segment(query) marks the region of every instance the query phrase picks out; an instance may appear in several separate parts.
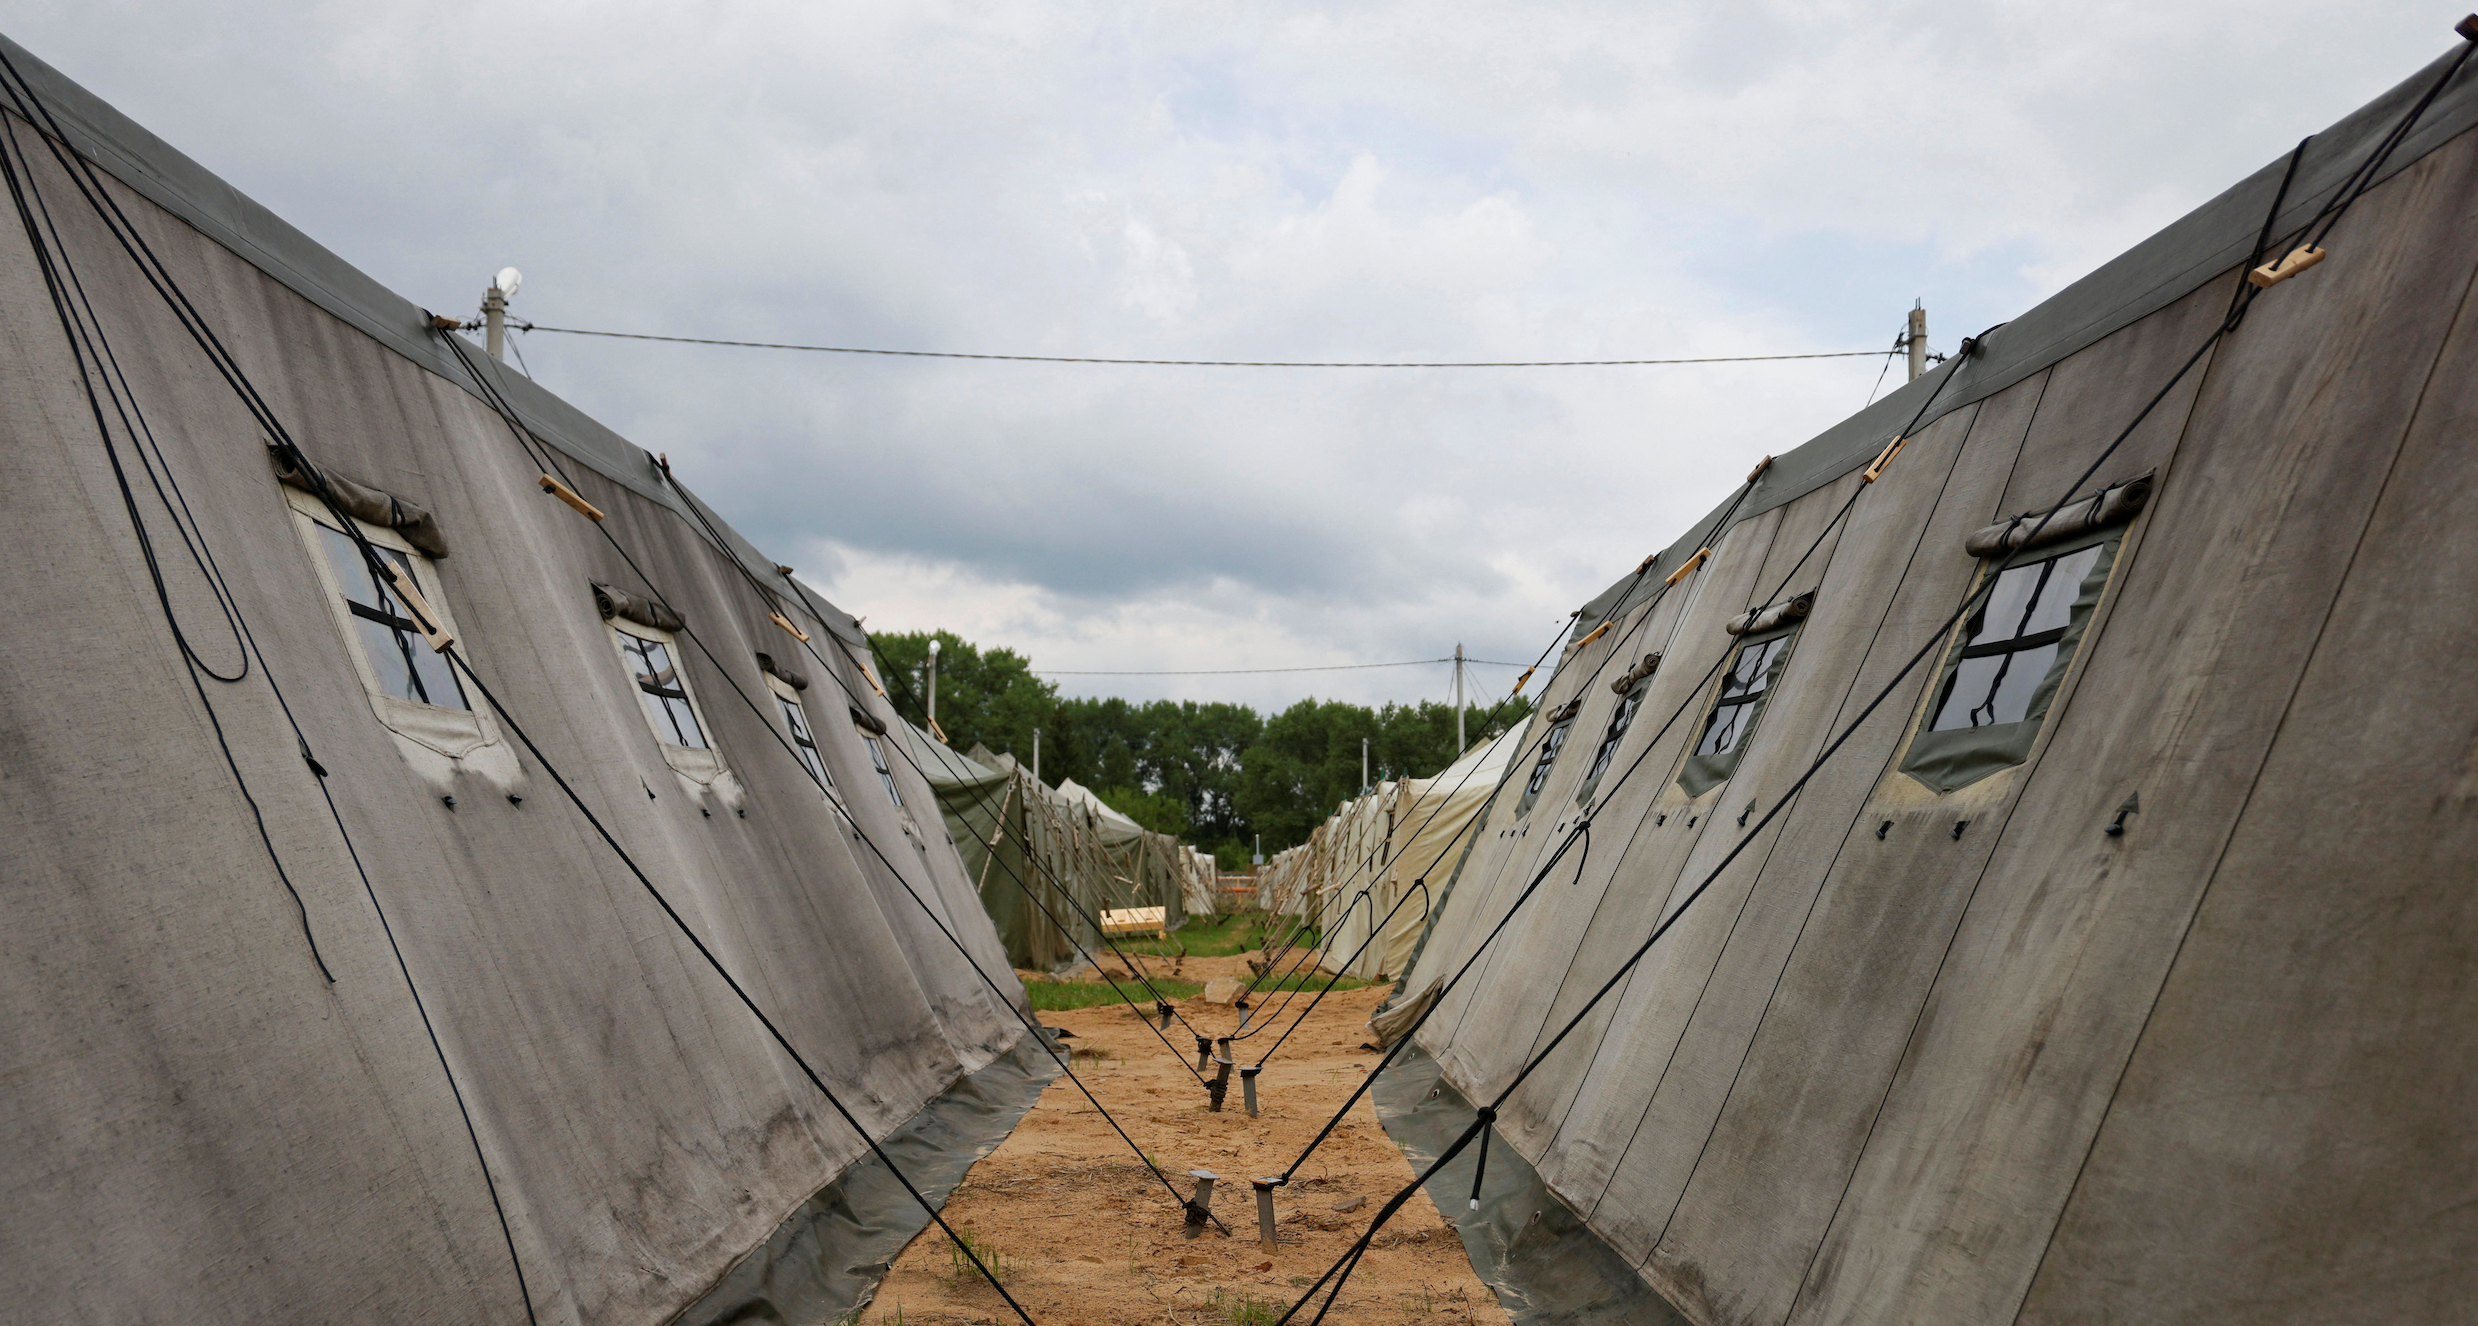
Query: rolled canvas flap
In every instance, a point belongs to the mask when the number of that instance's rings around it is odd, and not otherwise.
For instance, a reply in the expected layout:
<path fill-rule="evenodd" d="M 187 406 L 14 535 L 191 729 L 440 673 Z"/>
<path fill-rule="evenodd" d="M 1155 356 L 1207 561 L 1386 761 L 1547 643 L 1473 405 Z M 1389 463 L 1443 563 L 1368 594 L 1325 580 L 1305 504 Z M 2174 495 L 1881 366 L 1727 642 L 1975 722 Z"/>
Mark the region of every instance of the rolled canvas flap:
<path fill-rule="evenodd" d="M 1725 631 L 1732 636 L 1737 636 L 1768 631 L 1786 623 L 1803 619 L 1812 609 L 1815 591 L 1809 591 L 1795 597 L 1741 614 L 1725 624 Z"/>
<path fill-rule="evenodd" d="M 1635 666 L 1610 682 L 1612 692 L 1622 695 L 1633 689 L 1637 684 L 1653 675 L 1660 663 L 1661 655 L 1656 652 L 1648 654 Z"/>
<path fill-rule="evenodd" d="M 633 595 L 599 582 L 592 582 L 591 586 L 601 615 L 606 619 L 616 616 L 649 627 L 674 633 L 685 628 L 685 620 L 678 614 L 659 602 Z"/>
<path fill-rule="evenodd" d="M 2145 505 L 2153 482 L 2154 472 L 2149 472 L 2065 505 L 2043 522 L 2039 512 L 2024 513 L 2009 520 L 1980 529 L 1966 538 L 1966 551 L 1975 558 L 1988 558 L 2046 545 L 2132 519 Z"/>
<path fill-rule="evenodd" d="M 790 665 L 765 652 L 757 652 L 755 656 L 762 670 L 800 691 L 805 691 L 810 683 L 805 675 Z"/>
<path fill-rule="evenodd" d="M 884 736 L 888 728 L 883 721 L 867 713 L 855 706 L 847 706 L 854 724 L 873 735 Z"/>
<path fill-rule="evenodd" d="M 446 558 L 449 550 L 434 518 L 426 508 L 402 500 L 383 491 L 343 477 L 330 470 L 320 470 L 300 459 L 297 452 L 273 445 L 268 449 L 280 483 L 317 495 L 323 479 L 326 494 L 349 515 L 365 523 L 395 530 L 414 548 L 433 560 Z"/>

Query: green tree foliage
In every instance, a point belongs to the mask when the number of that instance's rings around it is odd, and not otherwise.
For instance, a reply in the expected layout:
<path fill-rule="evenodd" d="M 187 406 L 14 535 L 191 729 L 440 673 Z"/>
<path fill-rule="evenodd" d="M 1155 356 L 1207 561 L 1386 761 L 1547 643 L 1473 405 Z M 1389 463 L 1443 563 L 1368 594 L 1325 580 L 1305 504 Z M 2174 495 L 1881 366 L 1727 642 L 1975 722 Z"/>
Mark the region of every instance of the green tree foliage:
<path fill-rule="evenodd" d="M 1260 833 L 1267 854 L 1296 844 L 1360 790 L 1361 739 L 1368 739 L 1369 781 L 1431 776 L 1456 758 L 1453 708 L 1436 702 L 1370 708 L 1338 701 L 1302 700 L 1268 719 L 1244 704 L 1059 697 L 1056 686 L 1032 674 L 1029 659 L 1006 648 L 979 648 L 950 632 L 939 632 L 938 719 L 954 750 L 968 750 L 977 743 L 1030 764 L 1035 728 L 1041 731 L 1041 776 L 1053 786 L 1071 778 L 1150 830 L 1172 834 L 1214 852 L 1227 869 L 1246 862 Z M 924 727 L 927 649 L 932 633 L 873 634 L 871 641 L 897 712 Z M 1474 744 L 1528 719 L 1532 706 L 1520 696 L 1494 712 L 1474 710 L 1467 717 Z"/>

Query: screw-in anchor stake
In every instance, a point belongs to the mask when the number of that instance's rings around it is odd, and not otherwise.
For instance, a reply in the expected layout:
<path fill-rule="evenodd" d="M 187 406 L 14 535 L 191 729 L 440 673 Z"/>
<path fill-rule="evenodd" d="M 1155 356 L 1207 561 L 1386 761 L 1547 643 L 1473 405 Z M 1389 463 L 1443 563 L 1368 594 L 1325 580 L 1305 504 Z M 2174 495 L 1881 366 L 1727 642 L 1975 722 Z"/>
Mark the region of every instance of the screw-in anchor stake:
<path fill-rule="evenodd" d="M 1221 1112 L 1226 1098 L 1233 1062 L 1226 1057 L 1213 1060 L 1217 1070 L 1211 1081 L 1206 1084 L 1209 1096 L 1209 1112 Z"/>
<path fill-rule="evenodd" d="M 1253 1009 L 1243 1008 L 1243 1017 L 1237 1028 L 1237 1032 L 1244 1033 L 1253 1017 Z"/>
<path fill-rule="evenodd" d="M 1169 1002 L 1157 1000 L 1157 1012 L 1160 1018 L 1160 1028 L 1166 1032 L 1173 1019 L 1174 1010 Z"/>
<path fill-rule="evenodd" d="M 1243 1090 L 1243 1098 L 1246 1111 L 1250 1118 L 1256 1118 L 1259 1114 L 1257 1091 L 1257 1076 L 1261 1072 L 1262 1064 L 1239 1067 L 1239 1073 Z"/>
<path fill-rule="evenodd" d="M 1276 1250 L 1277 1240 L 1274 1198 L 1274 1189 L 1285 1184 L 1286 1180 L 1279 1176 L 1252 1179 L 1252 1184 L 1256 1199 L 1260 1244 L 1267 1252 Z"/>
<path fill-rule="evenodd" d="M 1210 1218 L 1210 1206 L 1213 1186 L 1219 1177 L 1210 1170 L 1198 1169 L 1188 1173 L 1197 1180 L 1194 1195 L 1186 1204 L 1185 1237 L 1192 1240 L 1199 1237 Z"/>
<path fill-rule="evenodd" d="M 1206 1035 L 1199 1033 L 1194 1035 L 1197 1055 L 1196 1070 L 1202 1072 L 1208 1065 L 1211 1058 L 1211 1040 Z"/>

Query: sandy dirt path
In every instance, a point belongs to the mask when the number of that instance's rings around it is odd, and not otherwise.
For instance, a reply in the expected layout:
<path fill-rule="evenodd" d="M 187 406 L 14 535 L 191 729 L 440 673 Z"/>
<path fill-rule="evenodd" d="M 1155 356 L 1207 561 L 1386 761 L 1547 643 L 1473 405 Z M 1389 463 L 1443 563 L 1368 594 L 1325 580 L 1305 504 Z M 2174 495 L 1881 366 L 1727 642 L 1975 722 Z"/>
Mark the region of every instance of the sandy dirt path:
<path fill-rule="evenodd" d="M 973 1169 L 944 1209 L 950 1225 L 998 1258 L 1001 1279 L 1041 1326 L 1260 1326 L 1273 1321 L 1362 1234 L 1375 1210 L 1415 1176 L 1364 1100 L 1278 1197 L 1280 1246 L 1269 1253 L 1258 1242 L 1250 1177 L 1280 1173 L 1377 1062 L 1365 1020 L 1386 992 L 1383 986 L 1331 994 L 1272 1060 L 1260 1079 L 1262 1118 L 1247 1117 L 1234 1076 L 1224 1113 L 1210 1113 L 1198 1082 L 1124 1005 L 1042 1014 L 1044 1023 L 1071 1031 L 1076 1070 L 1136 1141 L 1187 1191 L 1189 1170 L 1210 1169 L 1220 1176 L 1211 1207 L 1232 1232 L 1186 1239 L 1181 1210 L 1065 1077 L 1053 1083 L 1006 1141 Z M 1381 1232 L 1326 1321 L 1333 1326 L 1441 1326 L 1509 1320 L 1471 1268 L 1458 1236 L 1421 1192 Z M 1013 1322 L 1013 1316 L 933 1225 L 903 1251 L 860 1321 L 878 1326 Z M 1235 1028 L 1240 1013 L 1198 998 L 1178 1005 L 1189 1023 L 1216 1036 Z M 1245 973 L 1242 957 L 1187 960 L 1185 979 Z M 1254 1062 L 1277 1030 L 1237 1043 L 1237 1063 Z M 1174 1021 L 1170 1034 L 1193 1066 L 1192 1037 Z M 1312 991 L 1295 998 L 1281 1026 L 1308 1004 Z"/>

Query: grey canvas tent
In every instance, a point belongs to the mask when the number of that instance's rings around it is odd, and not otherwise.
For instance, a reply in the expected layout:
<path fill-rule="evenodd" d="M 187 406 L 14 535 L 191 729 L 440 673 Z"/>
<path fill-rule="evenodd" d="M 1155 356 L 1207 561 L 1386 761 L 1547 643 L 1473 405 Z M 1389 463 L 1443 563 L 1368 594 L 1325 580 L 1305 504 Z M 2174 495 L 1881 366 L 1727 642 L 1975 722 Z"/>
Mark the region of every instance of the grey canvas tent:
<path fill-rule="evenodd" d="M 1050 1070 L 1008 1005 L 1022 998 L 919 772 L 885 748 L 888 723 L 857 627 L 718 522 L 650 456 L 525 379 L 458 351 L 428 318 L 14 45 L 0 41 L 12 77 L 1 122 L 14 211 L 0 227 L 0 525 L 9 535 L 0 567 L 0 971 L 0 1294 L 27 1319 L 109 1321 L 821 1321 L 847 1310 L 925 1217 L 889 1167 L 939 1197 L 1027 1105 Z M 802 1057 L 793 1060 L 724 983 L 728 970 Z M 270 452 L 266 418 L 281 418 L 299 450 Z"/>
<path fill-rule="evenodd" d="M 1461 1223 L 1477 1258 L 1533 1319 L 1721 1323 L 2465 1320 L 2478 1278 L 2478 1047 L 2468 1030 L 2478 959 L 2478 489 L 2478 133 L 2478 76 L 2453 53 L 2250 177 L 1904 389 L 1774 461 L 1743 491 L 1582 610 L 1520 754 L 1403 987 L 1405 1004 L 1443 992 L 1379 1105 L 1413 1153 L 1431 1157 L 1536 1061 L 1499 1108 L 1484 1208 Z M 2247 267 L 2279 263 L 2362 169 L 2370 185 L 2320 240 L 2325 259 L 2270 287 L 2241 287 Z M 1435 1181 L 1439 1206 L 1460 1210 L 1474 1170 L 1467 1151 Z M 2442 91 L 2371 170 L 2422 97 Z"/>

